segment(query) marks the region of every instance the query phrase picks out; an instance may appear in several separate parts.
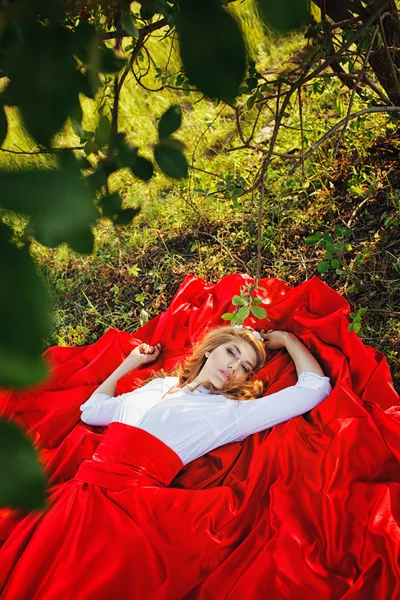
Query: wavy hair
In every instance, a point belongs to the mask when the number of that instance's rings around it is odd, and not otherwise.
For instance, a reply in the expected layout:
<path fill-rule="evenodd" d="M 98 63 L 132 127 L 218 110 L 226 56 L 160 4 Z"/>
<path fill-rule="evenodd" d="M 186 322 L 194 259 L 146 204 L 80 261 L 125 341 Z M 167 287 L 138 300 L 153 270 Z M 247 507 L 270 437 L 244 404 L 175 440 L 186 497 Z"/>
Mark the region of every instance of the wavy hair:
<path fill-rule="evenodd" d="M 171 389 L 170 393 L 191 383 L 197 378 L 203 367 L 206 361 L 205 353 L 210 352 L 222 344 L 231 343 L 236 339 L 240 339 L 250 344 L 256 355 L 256 364 L 253 371 L 248 375 L 250 376 L 264 365 L 266 358 L 266 351 L 263 343 L 255 337 L 251 330 L 247 329 L 236 329 L 230 326 L 223 326 L 208 331 L 200 341 L 195 345 L 191 354 L 181 365 L 179 365 L 169 374 L 178 377 L 179 380 L 178 385 Z M 264 391 L 264 383 L 260 380 L 249 380 L 239 383 L 229 382 L 224 386 L 222 390 L 214 386 L 209 382 L 199 382 L 195 387 L 191 388 L 193 390 L 202 385 L 208 389 L 211 393 L 222 394 L 228 398 L 241 401 L 254 399 L 261 396 Z"/>

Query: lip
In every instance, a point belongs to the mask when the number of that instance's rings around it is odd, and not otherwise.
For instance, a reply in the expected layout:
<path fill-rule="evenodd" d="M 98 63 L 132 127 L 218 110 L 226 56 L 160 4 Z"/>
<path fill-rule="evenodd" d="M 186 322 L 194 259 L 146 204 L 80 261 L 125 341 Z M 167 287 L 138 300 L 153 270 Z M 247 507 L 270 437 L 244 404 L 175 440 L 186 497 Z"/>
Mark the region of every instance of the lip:
<path fill-rule="evenodd" d="M 231 377 L 230 373 L 229 372 L 224 370 L 220 370 L 220 372 L 222 376 L 226 382 L 230 381 Z"/>

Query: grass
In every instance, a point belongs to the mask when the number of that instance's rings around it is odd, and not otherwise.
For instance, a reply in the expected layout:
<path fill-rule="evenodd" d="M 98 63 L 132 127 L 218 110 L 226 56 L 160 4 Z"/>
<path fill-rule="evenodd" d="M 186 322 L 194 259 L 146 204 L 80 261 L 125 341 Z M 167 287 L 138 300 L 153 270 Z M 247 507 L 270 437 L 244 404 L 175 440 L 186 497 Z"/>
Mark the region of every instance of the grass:
<path fill-rule="evenodd" d="M 105 220 L 95 227 L 95 250 L 92 256 L 80 256 L 63 246 L 52 251 L 34 242 L 32 252 L 52 294 L 54 320 L 52 333 L 45 344 L 70 345 L 91 343 L 111 326 L 132 332 L 139 327 L 145 310 L 150 318 L 165 309 L 185 276 L 190 272 L 213 283 L 232 271 L 255 274 L 257 251 L 257 204 L 248 192 L 234 202 L 219 184 L 229 175 L 243 178 L 245 189 L 250 187 L 261 159 L 259 153 L 248 150 L 226 152 L 239 144 L 232 108 L 205 100 L 197 93 L 186 94 L 170 89 L 151 93 L 138 85 L 132 75 L 124 87 L 121 100 L 120 127 L 145 156 L 152 157 L 152 144 L 156 141 L 157 119 L 172 103 L 179 103 L 183 112 L 183 124 L 177 137 L 185 142 L 188 160 L 194 167 L 187 182 L 173 182 L 159 172 L 147 185 L 136 179 L 126 170 L 113 174 L 109 190 L 120 192 L 126 207 L 141 205 L 141 213 L 130 227 L 114 228 Z M 307 162 L 304 176 L 299 169 L 293 175 L 287 162 L 275 156 L 267 175 L 262 238 L 262 277 L 279 277 L 294 286 L 316 274 L 350 301 L 354 314 L 361 307 L 367 308 L 360 333 L 362 340 L 387 354 L 396 385 L 400 386 L 400 374 L 398 350 L 400 338 L 399 313 L 400 261 L 399 220 L 400 179 L 395 169 L 400 140 L 396 126 L 386 115 L 375 115 L 351 121 L 337 158 L 333 156 L 335 138 L 320 147 Z M 305 44 L 299 33 L 283 40 L 271 34 L 265 36 L 261 24 L 256 20 L 254 3 L 235 4 L 249 41 L 249 51 L 261 73 L 272 79 L 290 67 L 292 58 Z M 309 84 L 302 94 L 306 149 L 345 114 L 349 94 L 334 79 L 325 78 L 323 90 Z M 323 260 L 324 248 L 306 245 L 305 239 L 316 231 L 332 233 L 337 226 L 345 227 L 350 219 L 352 232 L 346 247 L 338 256 L 341 270 L 347 265 L 348 272 L 342 276 L 331 269 L 325 274 L 318 274 L 318 264 Z M 152 60 L 170 74 L 179 72 L 180 65 L 175 42 L 171 52 L 171 39 L 153 36 L 148 47 Z M 285 153 L 301 147 L 299 111 L 295 100 L 278 138 L 277 151 Z M 22 156 L 0 153 L 0 165 L 15 169 L 30 164 L 51 167 L 56 159 L 49 155 Z M 12 126 L 4 147 L 34 149 L 34 144 L 22 127 L 14 110 L 7 109 Z M 82 98 L 85 129 L 93 130 L 99 117 L 97 110 L 104 100 Z M 260 146 L 269 138 L 274 116 L 265 110 L 258 123 L 255 139 Z M 76 146 L 79 141 L 68 123 L 54 143 L 60 146 Z M 255 108 L 243 113 L 243 131 L 250 134 L 256 113 Z M 160 83 L 152 66 L 143 81 L 147 87 L 158 88 Z M 337 115 L 336 98 L 343 100 L 343 114 Z M 108 97 L 105 111 L 110 110 L 112 100 Z M 140 68 L 148 68 L 145 55 Z M 353 111 L 361 107 L 356 98 Z"/>

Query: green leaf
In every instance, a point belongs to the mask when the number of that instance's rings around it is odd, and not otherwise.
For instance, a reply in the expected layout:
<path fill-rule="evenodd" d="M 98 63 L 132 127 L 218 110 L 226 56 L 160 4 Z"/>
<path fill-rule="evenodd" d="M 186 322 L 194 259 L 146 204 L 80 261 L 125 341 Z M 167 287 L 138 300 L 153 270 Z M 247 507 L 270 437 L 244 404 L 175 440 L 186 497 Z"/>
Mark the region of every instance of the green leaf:
<path fill-rule="evenodd" d="M 50 303 L 47 290 L 42 281 L 37 274 L 34 264 L 27 247 L 17 248 L 11 241 L 12 231 L 0 221 L 0 276 L 3 288 L 8 293 L 0 295 L 0 387 L 21 387 L 36 383 L 45 377 L 47 370 L 41 356 L 43 340 L 48 334 L 50 327 L 48 312 Z"/>
<path fill-rule="evenodd" d="M 331 266 L 336 269 L 339 268 L 339 263 L 338 259 L 334 259 L 332 260 L 331 261 Z"/>
<path fill-rule="evenodd" d="M 241 297 L 237 295 L 235 295 L 232 299 L 232 304 L 235 306 L 243 306 L 245 303 L 244 299 Z"/>
<path fill-rule="evenodd" d="M 108 116 L 104 115 L 100 118 L 98 126 L 96 129 L 94 142 L 99 149 L 103 148 L 104 146 L 108 145 L 109 141 L 110 129 L 110 121 Z"/>
<path fill-rule="evenodd" d="M 7 135 L 8 130 L 8 126 L 7 117 L 3 106 L 1 104 L 0 107 L 0 145 L 1 147 Z"/>
<path fill-rule="evenodd" d="M 111 218 L 114 215 L 118 215 L 121 210 L 122 206 L 122 200 L 119 194 L 109 194 L 102 197 L 99 201 L 99 205 L 102 211 L 103 216 Z"/>
<path fill-rule="evenodd" d="M 317 269 L 319 273 L 325 273 L 329 271 L 329 267 L 330 265 L 328 261 L 323 261 L 318 264 Z"/>
<path fill-rule="evenodd" d="M 79 85 L 79 77 L 73 50 L 73 35 L 71 31 L 58 24 L 44 26 L 32 20 L 24 24 L 23 40 L 15 47 L 15 51 L 8 56 L 6 69 L 10 82 L 5 91 L 7 104 L 18 106 L 26 128 L 33 137 L 41 144 L 49 146 L 52 138 L 62 127 L 78 101 Z"/>
<path fill-rule="evenodd" d="M 153 163 L 147 159 L 138 155 L 132 160 L 130 167 L 133 174 L 140 179 L 144 181 L 149 181 L 153 175 L 154 171 Z"/>
<path fill-rule="evenodd" d="M 132 222 L 133 218 L 140 212 L 140 208 L 132 209 L 134 208 L 129 208 L 121 210 L 117 217 L 113 219 L 115 225 L 122 225 L 120 226 L 128 225 Z"/>
<path fill-rule="evenodd" d="M 72 43 L 72 53 L 80 59 L 84 64 L 89 64 L 94 45 L 96 41 L 96 30 L 94 26 L 82 20 L 74 29 Z"/>
<path fill-rule="evenodd" d="M 115 141 L 116 146 L 118 150 L 118 162 L 120 167 L 128 167 L 134 175 L 144 181 L 150 180 L 154 172 L 153 164 L 146 158 L 139 156 L 137 147 L 129 145 L 126 141 L 126 135 L 122 132 L 120 132 Z"/>
<path fill-rule="evenodd" d="M 0 421 L 0 506 L 27 510 L 42 509 L 46 507 L 45 497 L 46 485 L 46 478 L 35 451 L 31 443 L 18 427 L 10 422 Z"/>
<path fill-rule="evenodd" d="M 123 13 L 121 22 L 122 26 L 127 32 L 128 34 L 137 39 L 138 39 L 139 35 L 139 33 L 135 25 L 130 12 L 128 11 L 127 11 Z"/>
<path fill-rule="evenodd" d="M 361 317 L 363 317 L 367 311 L 367 309 L 365 308 L 361 308 L 359 309 L 357 314 Z"/>
<path fill-rule="evenodd" d="M 258 298 L 252 298 L 252 301 L 253 305 L 258 305 L 262 303 L 262 299 Z"/>
<path fill-rule="evenodd" d="M 337 97 L 334 100 L 334 108 L 337 115 L 339 117 L 342 115 L 344 108 L 343 102 L 341 98 Z"/>
<path fill-rule="evenodd" d="M 179 150 L 169 145 L 165 142 L 161 142 L 155 146 L 154 153 L 155 159 L 160 169 L 168 176 L 175 179 L 180 179 L 188 177 L 188 164 L 185 155 Z"/>
<path fill-rule="evenodd" d="M 231 321 L 233 319 L 234 315 L 234 313 L 225 313 L 220 317 L 224 320 L 228 320 Z"/>
<path fill-rule="evenodd" d="M 219 0 L 202 0 L 202 2 L 190 0 L 181 0 L 180 5 L 180 11 L 177 17 L 176 24 L 179 40 L 181 57 L 191 83 L 206 95 L 212 98 L 234 98 L 237 94 L 245 74 L 246 66 L 246 52 L 244 38 L 238 23 L 230 13 L 220 4 Z"/>
<path fill-rule="evenodd" d="M 182 118 L 182 114 L 179 105 L 174 104 L 164 113 L 160 119 L 158 126 L 158 131 L 159 139 L 162 140 L 166 138 L 176 131 L 181 125 Z"/>
<path fill-rule="evenodd" d="M 118 72 L 126 65 L 128 61 L 125 57 L 119 56 L 110 48 L 104 47 L 99 48 L 99 71 L 105 74 L 113 74 Z"/>
<path fill-rule="evenodd" d="M 250 312 L 250 308 L 248 306 L 244 306 L 240 308 L 236 314 L 236 317 L 238 324 L 243 324 L 244 320 L 249 316 Z"/>
<path fill-rule="evenodd" d="M 249 110 L 251 110 L 253 108 L 256 98 L 256 97 L 254 94 L 247 99 L 246 105 Z"/>
<path fill-rule="evenodd" d="M 273 2 L 270 0 L 256 0 L 261 14 L 266 24 L 282 33 L 286 33 L 294 29 L 300 27 L 309 22 L 308 0 L 282 0 L 279 2 Z"/>
<path fill-rule="evenodd" d="M 251 306 L 250 309 L 252 313 L 256 318 L 260 319 L 264 319 L 267 315 L 266 311 L 263 307 L 257 306 Z"/>
<path fill-rule="evenodd" d="M 96 222 L 100 215 L 93 202 L 89 188 L 81 176 L 78 164 L 72 152 L 64 151 L 64 159 L 65 166 L 60 169 L 39 169 L 20 171 L 0 171 L 0 186 L 2 193 L 0 200 L 0 205 L 9 210 L 26 215 L 30 217 L 29 227 L 31 232 L 40 243 L 53 248 L 64 242 L 76 247 L 83 244 L 88 249 L 91 237 L 90 226 Z M 82 244 L 78 243 L 81 238 Z"/>
<path fill-rule="evenodd" d="M 306 245 L 314 245 L 318 243 L 322 238 L 322 232 L 318 232 L 320 231 L 316 232 L 311 236 L 307 237 L 305 240 Z"/>

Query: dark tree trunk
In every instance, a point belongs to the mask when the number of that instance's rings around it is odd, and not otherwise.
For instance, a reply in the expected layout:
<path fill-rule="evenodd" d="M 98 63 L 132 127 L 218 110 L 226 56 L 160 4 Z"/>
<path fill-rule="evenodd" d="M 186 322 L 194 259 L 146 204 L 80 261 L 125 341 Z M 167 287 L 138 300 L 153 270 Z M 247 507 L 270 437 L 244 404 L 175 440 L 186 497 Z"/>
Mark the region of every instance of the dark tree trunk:
<path fill-rule="evenodd" d="M 389 99 L 395 105 L 400 106 L 400 76 L 398 72 L 400 65 L 400 25 L 399 12 L 396 7 L 395 0 L 390 0 L 386 4 L 382 14 L 383 31 L 377 36 L 369 58 L 369 64 L 374 73 Z M 370 16 L 382 6 L 384 0 L 370 0 L 365 8 L 360 0 L 313 0 L 314 4 L 318 6 L 324 14 L 336 23 L 351 19 L 355 15 L 360 18 L 360 23 L 365 23 Z M 351 88 L 353 84 L 344 77 L 342 73 L 338 74 L 342 81 Z M 384 36 L 386 45 L 382 47 L 382 40 Z M 373 25 L 380 23 L 378 18 Z"/>

